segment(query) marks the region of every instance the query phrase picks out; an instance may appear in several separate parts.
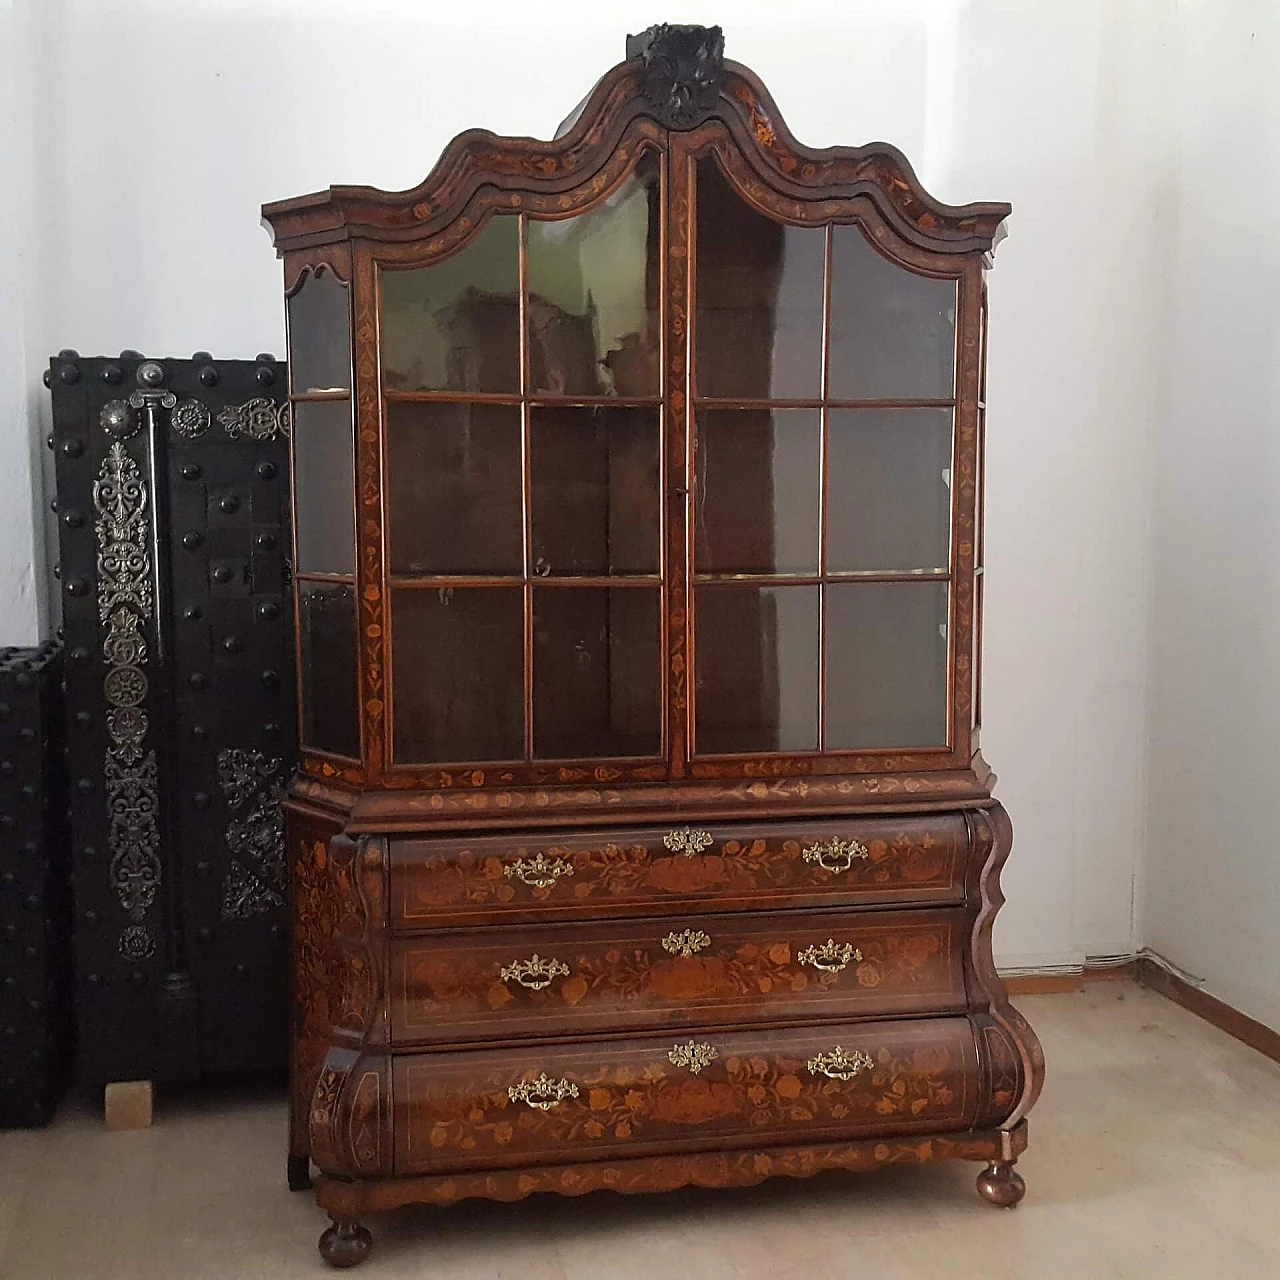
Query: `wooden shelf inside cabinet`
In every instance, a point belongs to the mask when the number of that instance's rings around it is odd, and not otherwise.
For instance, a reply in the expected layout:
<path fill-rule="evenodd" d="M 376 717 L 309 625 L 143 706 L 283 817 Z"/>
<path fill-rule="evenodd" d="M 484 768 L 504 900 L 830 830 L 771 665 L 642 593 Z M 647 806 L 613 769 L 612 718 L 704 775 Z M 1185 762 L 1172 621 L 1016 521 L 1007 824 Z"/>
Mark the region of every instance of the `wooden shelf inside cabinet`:
<path fill-rule="evenodd" d="M 265 207 L 285 269 L 292 382 L 302 764 L 288 803 L 296 908 L 293 1162 L 319 1166 L 318 1199 L 335 1220 L 320 1248 L 335 1266 L 360 1261 L 371 1243 L 358 1216 L 380 1205 L 550 1185 L 537 1171 L 563 1167 L 558 1188 L 675 1186 L 667 1160 L 696 1161 L 698 1182 L 741 1182 L 735 1151 L 763 1172 L 875 1163 L 859 1143 L 914 1138 L 921 1159 L 960 1155 L 989 1162 L 978 1189 L 997 1204 L 1017 1199 L 1016 1159 L 1043 1071 L 1036 1038 L 1008 1003 L 990 958 L 990 933 L 1011 832 L 976 743 L 984 272 L 1008 205 L 945 206 L 923 190 L 903 155 L 886 144 L 811 150 L 793 138 L 757 76 L 725 58 L 719 28 L 658 26 L 636 38 L 553 142 L 463 133 L 411 191 L 342 187 Z M 753 1127 L 748 1113 L 773 1098 L 811 1098 Z M 485 1121 L 473 1135 L 449 1108 L 465 1094 Z"/>

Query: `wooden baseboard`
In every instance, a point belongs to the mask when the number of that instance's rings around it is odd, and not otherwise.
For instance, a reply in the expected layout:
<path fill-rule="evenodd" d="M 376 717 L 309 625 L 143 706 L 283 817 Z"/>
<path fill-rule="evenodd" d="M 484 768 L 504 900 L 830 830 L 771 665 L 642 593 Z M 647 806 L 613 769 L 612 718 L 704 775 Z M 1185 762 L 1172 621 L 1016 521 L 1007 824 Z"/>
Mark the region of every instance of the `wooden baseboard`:
<path fill-rule="evenodd" d="M 1136 979 L 1140 984 L 1165 996 L 1230 1035 L 1275 1061 L 1280 1062 L 1280 1033 L 1220 1000 L 1186 982 L 1149 958 L 1141 957 L 1136 963 Z"/>
<path fill-rule="evenodd" d="M 1130 981 L 1135 979 L 1136 962 L 1132 961 L 1121 965 L 1109 966 L 1086 966 L 1080 974 L 1035 974 L 1015 975 L 1004 978 L 1005 987 L 1010 995 L 1063 993 L 1080 991 L 1085 984 L 1097 982 Z"/>

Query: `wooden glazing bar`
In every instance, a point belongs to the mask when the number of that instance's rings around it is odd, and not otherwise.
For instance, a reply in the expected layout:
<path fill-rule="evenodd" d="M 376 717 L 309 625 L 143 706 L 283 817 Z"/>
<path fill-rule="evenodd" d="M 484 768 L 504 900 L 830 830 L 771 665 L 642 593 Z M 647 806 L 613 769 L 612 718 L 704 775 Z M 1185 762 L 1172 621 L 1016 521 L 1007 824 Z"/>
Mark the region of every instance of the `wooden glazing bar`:
<path fill-rule="evenodd" d="M 522 575 L 444 575 L 392 575 L 390 582 L 394 588 L 423 589 L 462 587 L 473 588 L 496 587 L 522 587 L 527 583 L 532 588 L 547 586 L 572 588 L 576 587 L 615 588 L 646 587 L 651 589 L 662 585 L 662 578 L 658 575 L 609 576 L 605 575 L 561 576 L 534 577 L 527 579 Z"/>
<path fill-rule="evenodd" d="M 818 750 L 824 750 L 826 743 L 827 657 L 827 592 L 826 582 L 828 557 L 829 454 L 829 414 L 826 402 L 829 393 L 831 288 L 833 231 L 829 223 L 825 228 L 821 352 L 821 392 L 824 403 L 820 412 L 819 481 L 820 504 L 818 541 L 819 611 L 817 706 Z"/>
<path fill-rule="evenodd" d="M 528 216 L 519 214 L 518 263 L 519 278 L 518 327 L 520 347 L 519 381 L 521 414 L 522 542 L 523 687 L 524 705 L 524 760 L 533 760 L 533 725 L 534 703 L 533 667 L 534 629 L 532 588 L 530 582 L 532 563 L 532 499 L 530 411 L 528 401 L 530 378 L 530 359 L 528 325 Z"/>
<path fill-rule="evenodd" d="M 858 399 L 814 399 L 722 398 L 697 396 L 693 401 L 695 408 L 718 409 L 813 409 L 829 408 L 838 409 L 951 408 L 957 403 L 954 398 L 944 398 Z"/>
<path fill-rule="evenodd" d="M 695 574 L 692 581 L 699 586 L 769 586 L 773 585 L 816 586 L 827 584 L 870 582 L 896 582 L 949 581 L 952 575 L 944 568 L 913 571 L 842 571 L 824 574 L 724 574 Z"/>

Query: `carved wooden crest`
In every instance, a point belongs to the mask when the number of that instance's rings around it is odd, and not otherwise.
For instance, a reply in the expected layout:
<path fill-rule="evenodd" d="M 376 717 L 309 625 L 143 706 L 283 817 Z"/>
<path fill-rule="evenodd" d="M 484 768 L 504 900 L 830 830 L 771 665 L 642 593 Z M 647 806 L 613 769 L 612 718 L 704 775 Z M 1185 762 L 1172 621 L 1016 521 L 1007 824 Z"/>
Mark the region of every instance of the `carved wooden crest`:
<path fill-rule="evenodd" d="M 637 36 L 629 36 L 626 45 L 627 59 L 642 58 L 645 70 L 642 86 L 644 96 L 655 118 L 667 128 L 688 129 L 698 123 L 715 107 L 725 78 L 723 33 L 721 28 L 689 25 L 658 24 Z"/>

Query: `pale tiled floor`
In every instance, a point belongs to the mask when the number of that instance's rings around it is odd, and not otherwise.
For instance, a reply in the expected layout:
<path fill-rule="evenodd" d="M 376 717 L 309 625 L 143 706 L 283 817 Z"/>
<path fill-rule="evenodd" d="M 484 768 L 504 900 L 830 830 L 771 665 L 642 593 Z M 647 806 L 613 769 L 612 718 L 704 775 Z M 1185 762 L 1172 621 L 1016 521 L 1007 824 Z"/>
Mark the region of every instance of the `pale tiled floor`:
<path fill-rule="evenodd" d="M 979 1277 L 1036 1280 L 1247 1280 L 1280 1279 L 1280 1068 L 1157 995 L 1120 983 L 1094 985 L 1085 994 L 1024 997 L 1018 1002 L 1042 1035 L 1049 1064 L 1048 1084 L 1032 1119 L 1031 1147 L 1020 1163 L 1030 1192 L 1013 1213 L 987 1207 L 972 1191 L 976 1165 L 960 1164 L 771 1182 L 750 1190 L 626 1198 L 604 1193 L 574 1200 L 539 1197 L 514 1206 L 467 1203 L 450 1210 L 412 1209 L 370 1219 L 375 1251 L 358 1276 L 455 1280 L 729 1280 L 876 1280 Z M 330 1274 L 313 1247 L 325 1220 L 306 1195 L 283 1189 L 284 1106 L 278 1097 L 162 1103 L 151 1131 L 107 1134 L 90 1108 L 69 1106 L 49 1131 L 0 1134 L 0 1276 L 7 1280 L 273 1280 Z"/>

